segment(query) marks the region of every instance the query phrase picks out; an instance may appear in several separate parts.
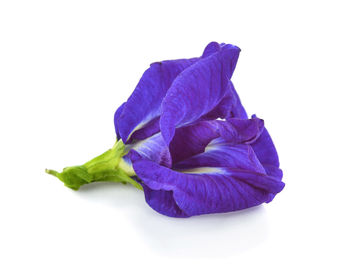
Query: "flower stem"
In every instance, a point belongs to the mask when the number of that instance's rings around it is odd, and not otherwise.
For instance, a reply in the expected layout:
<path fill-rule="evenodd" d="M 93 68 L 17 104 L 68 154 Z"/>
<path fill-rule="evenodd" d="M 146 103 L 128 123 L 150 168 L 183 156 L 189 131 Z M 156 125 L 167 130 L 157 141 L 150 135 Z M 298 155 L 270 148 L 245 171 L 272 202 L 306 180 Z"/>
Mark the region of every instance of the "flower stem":
<path fill-rule="evenodd" d="M 59 173 L 57 171 L 49 169 L 45 169 L 45 172 L 51 175 L 58 177 Z"/>
<path fill-rule="evenodd" d="M 64 184 L 66 186 L 74 190 L 78 190 L 82 185 L 100 181 L 121 182 L 125 184 L 129 183 L 137 188 L 142 190 L 142 186 L 131 177 L 136 175 L 131 166 L 126 163 L 123 158 L 125 154 L 125 145 L 121 140 L 117 140 L 113 147 L 105 152 L 82 165 L 63 168 L 65 169 L 60 173 L 54 170 L 46 169 L 45 172 L 54 176 L 61 180 Z"/>

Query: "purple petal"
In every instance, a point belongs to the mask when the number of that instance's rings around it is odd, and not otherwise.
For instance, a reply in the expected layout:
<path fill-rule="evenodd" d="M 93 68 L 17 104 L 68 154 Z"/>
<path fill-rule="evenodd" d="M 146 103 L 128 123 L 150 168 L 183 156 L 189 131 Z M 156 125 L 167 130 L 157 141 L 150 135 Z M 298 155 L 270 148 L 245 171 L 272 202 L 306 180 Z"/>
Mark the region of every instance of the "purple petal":
<path fill-rule="evenodd" d="M 124 109 L 125 103 L 123 103 L 117 110 L 115 113 L 114 118 L 115 128 L 116 134 L 118 139 L 120 139 L 120 135 L 119 130 L 117 123 L 120 117 L 120 116 Z"/>
<path fill-rule="evenodd" d="M 160 115 L 160 105 L 174 79 L 185 69 L 195 63 L 197 59 L 184 59 L 178 60 L 157 62 L 152 64 L 148 70 L 146 70 L 139 82 L 134 91 L 125 104 L 123 111 L 120 115 L 116 123 L 121 137 L 124 143 L 126 143 L 131 133 L 135 130 L 142 127 Z"/>
<path fill-rule="evenodd" d="M 116 130 L 121 136 L 125 144 L 131 136 L 132 133 L 135 132 L 135 139 L 144 139 L 159 131 L 158 119 L 160 115 L 160 106 L 170 86 L 178 75 L 193 64 L 200 60 L 210 56 L 221 50 L 224 45 L 220 45 L 212 41 L 205 49 L 201 58 L 183 59 L 158 62 L 151 64 L 150 68 L 146 70 L 135 89 L 133 93 L 127 101 L 121 114 L 116 112 L 115 124 L 118 128 Z M 137 130 L 142 130 L 138 133 L 136 133 Z"/>
<path fill-rule="evenodd" d="M 279 165 L 279 160 L 278 155 L 272 140 L 266 128 L 264 128 L 264 129 L 260 136 L 252 145 L 253 148 L 257 156 L 261 162 L 261 163 L 266 164 L 272 165 L 278 167 Z"/>
<path fill-rule="evenodd" d="M 268 175 L 277 179 L 281 180 L 283 176 L 283 172 L 279 167 L 279 160 L 278 156 L 277 151 L 269 134 L 265 127 L 259 138 L 253 143 L 251 145 L 254 151 L 265 170 Z M 270 198 L 267 202 L 272 201 L 276 194 L 270 194 Z M 256 116 L 254 115 L 251 117 L 256 118 Z"/>
<path fill-rule="evenodd" d="M 185 70 L 175 79 L 167 93 L 162 103 L 161 108 L 160 128 L 166 143 L 169 144 L 175 133 L 175 128 L 181 126 L 192 123 L 213 110 L 222 100 L 225 96 L 228 84 L 236 65 L 240 50 L 239 48 L 231 45 L 225 45 L 217 52 L 205 58 L 200 60 Z"/>
<path fill-rule="evenodd" d="M 227 121 L 201 121 L 191 125 L 179 128 L 176 131 L 175 136 L 168 148 L 163 138 L 161 133 L 154 134 L 150 137 L 126 145 L 126 151 L 133 149 L 143 156 L 153 161 L 171 168 L 172 162 L 176 163 L 192 156 L 203 152 L 209 143 L 214 139 L 220 136 L 223 137 L 216 140 L 216 144 L 222 145 L 222 141 L 225 144 L 230 143 L 230 145 L 234 144 L 245 143 L 258 136 L 263 127 L 263 121 L 257 118 L 251 119 L 241 119 L 231 118 Z"/>
<path fill-rule="evenodd" d="M 205 148 L 209 143 L 211 141 L 216 138 L 220 136 L 218 129 L 217 121 L 200 121 L 200 122 L 187 126 L 176 129 L 174 137 L 169 146 L 170 151 L 172 158 L 174 164 L 182 160 L 190 157 L 197 154 L 204 152 Z"/>
<path fill-rule="evenodd" d="M 141 156 L 161 165 L 168 166 L 166 167 L 171 167 L 172 163 L 171 157 L 168 146 L 165 143 L 161 134 L 162 133 L 158 133 L 150 137 L 132 144 L 125 145 L 125 153 L 132 149 L 138 152 Z M 129 158 L 129 153 L 124 157 Z"/>
<path fill-rule="evenodd" d="M 216 42 L 212 42 L 208 44 L 205 49 L 202 55 L 203 58 L 204 56 L 204 58 L 209 56 L 219 51 L 220 51 L 220 50 L 222 46 Z"/>
<path fill-rule="evenodd" d="M 279 169 L 279 158 L 277 152 L 277 151 L 271 138 L 266 128 L 265 127 L 259 138 L 253 143 L 251 145 L 253 149 L 259 160 L 265 169 L 268 175 L 274 176 L 275 177 L 279 179 L 282 179 L 283 173 L 281 169 Z"/>
<path fill-rule="evenodd" d="M 263 129 L 263 121 L 257 118 L 251 119 L 243 119 L 231 118 L 226 121 L 201 121 L 191 125 L 182 127 L 176 129 L 174 137 L 169 146 L 170 152 L 172 156 L 173 164 L 192 156 L 203 152 L 208 144 L 210 143 L 214 138 L 217 144 L 222 143 L 226 143 L 228 142 L 232 144 L 248 143 L 258 137 Z"/>
<path fill-rule="evenodd" d="M 221 132 L 220 130 L 220 135 L 228 142 L 240 143 L 244 143 L 249 144 L 256 141 L 261 134 L 264 128 L 264 121 L 258 118 L 248 119 L 229 118 L 227 121 L 232 127 L 229 131 L 225 133 L 222 128 Z"/>
<path fill-rule="evenodd" d="M 229 116 L 237 118 L 246 119 L 248 118 L 247 114 L 236 91 L 231 81 L 228 86 L 228 91 L 226 92 L 230 92 L 232 97 L 231 102 L 231 115 Z"/>
<path fill-rule="evenodd" d="M 173 166 L 176 169 L 186 169 L 200 167 L 227 167 L 231 168 L 247 170 L 255 172 L 264 174 L 266 173 L 263 167 L 260 163 L 253 150 L 249 145 L 242 144 L 234 145 L 226 143 L 227 144 L 210 144 L 206 147 L 205 152 L 194 156 L 186 160 L 180 162 Z"/>
<path fill-rule="evenodd" d="M 237 118 L 246 119 L 248 118 L 247 114 L 244 108 L 241 103 L 240 99 L 232 83 L 233 82 L 229 82 L 226 89 L 226 92 L 224 96 L 218 105 L 211 111 L 201 118 L 205 120 L 210 120 L 218 118 L 226 119 L 227 118 L 233 117 Z"/>
<path fill-rule="evenodd" d="M 263 174 L 251 172 L 244 170 L 220 167 L 212 167 L 200 168 L 178 172 L 159 165 L 142 157 L 134 151 L 131 151 L 131 158 L 135 172 L 151 192 L 147 194 L 147 201 L 150 206 L 159 212 L 170 216 L 179 217 L 179 210 L 172 207 L 177 207 L 181 210 L 180 217 L 210 213 L 227 212 L 251 207 L 262 203 L 269 200 L 271 193 L 277 193 L 283 189 L 284 184 L 270 177 Z M 166 194 L 167 205 L 163 205 L 164 193 L 154 193 L 159 190 L 170 192 Z M 174 198 L 171 202 L 171 194 Z"/>
<path fill-rule="evenodd" d="M 147 138 L 159 132 L 160 132 L 159 121 L 160 117 L 156 117 L 146 125 L 140 129 L 134 131 L 130 137 L 130 140 L 142 140 Z"/>
<path fill-rule="evenodd" d="M 262 164 L 262 165 L 264 168 L 267 174 L 280 180 L 282 179 L 283 175 L 283 171 L 278 167 L 271 165 L 266 164 Z"/>
<path fill-rule="evenodd" d="M 146 184 L 142 184 L 144 190 L 145 198 L 146 202 L 155 210 L 160 213 L 168 216 L 177 217 L 179 218 L 188 217 L 178 206 L 175 201 L 173 196 L 173 192 L 172 191 L 160 190 L 153 190 L 149 188 Z"/>
<path fill-rule="evenodd" d="M 246 119 L 248 118 L 245 110 L 241 103 L 240 99 L 231 81 L 226 88 L 226 92 L 224 96 L 218 105 L 201 119 L 210 120 L 218 118 L 227 118 L 232 117 Z M 202 56 L 202 57 L 206 57 L 211 55 L 221 50 L 221 48 L 225 46 L 225 44 L 220 45 L 215 42 L 211 42 L 213 43 L 208 44 Z"/>

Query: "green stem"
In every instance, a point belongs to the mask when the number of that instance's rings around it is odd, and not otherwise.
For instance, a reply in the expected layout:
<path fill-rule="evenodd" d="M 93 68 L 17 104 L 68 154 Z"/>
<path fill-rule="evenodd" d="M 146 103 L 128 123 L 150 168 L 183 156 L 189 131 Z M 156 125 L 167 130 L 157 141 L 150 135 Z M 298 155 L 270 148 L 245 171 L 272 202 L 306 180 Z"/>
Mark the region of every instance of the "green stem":
<path fill-rule="evenodd" d="M 46 173 L 53 175 L 59 179 L 68 187 L 74 190 L 78 190 L 82 185 L 91 183 L 92 182 L 105 181 L 116 182 L 129 183 L 137 188 L 142 190 L 142 186 L 131 177 L 136 175 L 132 167 L 125 162 L 123 158 L 125 154 L 125 144 L 120 140 L 115 143 L 113 147 L 102 154 L 82 165 L 78 166 L 67 167 L 60 173 L 54 170 L 45 169 Z"/>
<path fill-rule="evenodd" d="M 49 169 L 45 169 L 45 172 L 51 175 L 58 177 L 59 173 L 57 171 Z"/>

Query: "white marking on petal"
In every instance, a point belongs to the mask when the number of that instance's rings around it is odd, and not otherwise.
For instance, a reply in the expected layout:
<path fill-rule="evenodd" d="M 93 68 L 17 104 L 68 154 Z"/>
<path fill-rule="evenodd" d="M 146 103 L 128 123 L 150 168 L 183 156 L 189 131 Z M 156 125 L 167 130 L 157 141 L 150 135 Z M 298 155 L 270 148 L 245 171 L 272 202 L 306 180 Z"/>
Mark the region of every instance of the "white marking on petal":
<path fill-rule="evenodd" d="M 145 139 L 132 144 L 129 144 L 125 146 L 125 151 L 126 153 L 130 151 L 132 149 L 136 151 L 142 155 L 152 160 L 156 157 L 158 157 L 159 153 L 163 151 L 166 146 L 162 137 L 161 133 L 157 133 L 152 136 Z"/>
<path fill-rule="evenodd" d="M 130 133 L 127 139 L 128 140 L 129 140 L 133 133 L 138 130 L 143 128 L 144 127 L 149 123 L 156 118 L 160 116 L 158 112 L 158 110 L 156 113 L 152 113 L 150 114 L 141 121 Z"/>
<path fill-rule="evenodd" d="M 217 138 L 216 138 L 209 142 L 209 143 L 205 148 L 204 152 L 209 152 L 214 150 L 218 150 L 221 149 L 219 148 L 228 144 L 223 138 L 219 137 Z"/>
<path fill-rule="evenodd" d="M 189 174 L 204 174 L 209 173 L 209 174 L 213 173 L 218 174 L 225 174 L 226 172 L 223 168 L 213 167 L 197 167 L 199 168 L 195 168 L 180 170 L 176 170 L 179 172 Z"/>

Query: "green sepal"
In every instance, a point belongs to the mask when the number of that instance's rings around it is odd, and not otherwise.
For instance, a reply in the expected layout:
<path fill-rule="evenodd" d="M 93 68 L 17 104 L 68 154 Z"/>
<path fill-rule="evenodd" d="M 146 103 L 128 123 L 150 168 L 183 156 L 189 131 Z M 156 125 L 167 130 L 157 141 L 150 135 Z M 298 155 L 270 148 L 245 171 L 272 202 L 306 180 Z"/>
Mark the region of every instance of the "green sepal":
<path fill-rule="evenodd" d="M 78 190 L 80 186 L 94 182 L 98 182 L 103 181 L 129 183 L 137 188 L 142 190 L 142 186 L 130 176 L 135 176 L 133 169 L 124 162 L 122 158 L 125 154 L 125 144 L 120 140 L 115 143 L 113 147 L 102 154 L 82 165 L 78 166 L 67 167 L 60 173 L 56 171 L 46 169 L 47 173 L 55 176 L 61 180 L 64 184 L 66 186 L 74 190 Z"/>
<path fill-rule="evenodd" d="M 93 179 L 92 175 L 88 173 L 87 169 L 83 166 L 76 166 L 72 167 L 65 167 L 61 173 L 59 173 L 53 170 L 50 170 L 46 169 L 47 173 L 55 176 L 61 180 L 64 184 L 66 186 L 74 190 L 78 190 L 82 185 L 90 183 L 94 180 Z"/>

